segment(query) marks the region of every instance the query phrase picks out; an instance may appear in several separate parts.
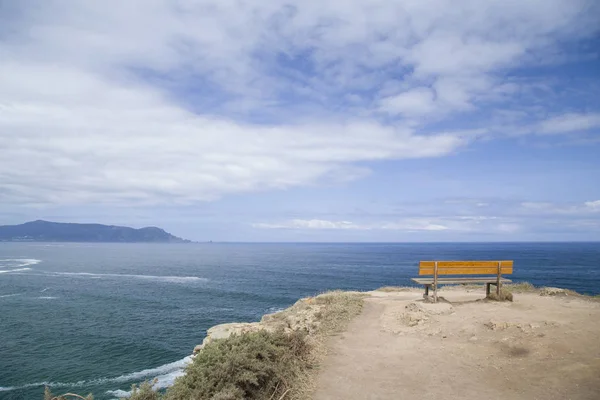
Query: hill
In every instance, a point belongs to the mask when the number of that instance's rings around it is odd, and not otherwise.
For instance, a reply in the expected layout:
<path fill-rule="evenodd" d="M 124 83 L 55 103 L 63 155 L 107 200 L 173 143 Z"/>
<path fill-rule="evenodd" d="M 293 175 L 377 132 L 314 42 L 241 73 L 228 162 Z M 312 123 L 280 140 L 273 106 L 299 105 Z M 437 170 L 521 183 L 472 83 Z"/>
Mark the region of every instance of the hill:
<path fill-rule="evenodd" d="M 129 227 L 95 224 L 61 223 L 39 220 L 17 225 L 8 225 L 0 226 L 0 241 L 31 241 L 54 242 L 123 242 L 184 243 L 190 241 L 174 236 L 158 227 L 148 227 L 137 229 Z"/>

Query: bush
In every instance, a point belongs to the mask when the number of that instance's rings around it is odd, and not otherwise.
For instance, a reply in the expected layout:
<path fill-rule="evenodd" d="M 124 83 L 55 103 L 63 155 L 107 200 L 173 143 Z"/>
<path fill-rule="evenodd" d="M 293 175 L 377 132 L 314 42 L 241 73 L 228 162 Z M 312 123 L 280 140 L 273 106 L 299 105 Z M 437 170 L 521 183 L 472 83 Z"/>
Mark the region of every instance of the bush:
<path fill-rule="evenodd" d="M 271 333 L 264 331 L 259 331 L 212 342 L 207 345 L 195 358 L 191 365 L 187 367 L 185 375 L 177 379 L 174 385 L 166 391 L 165 400 L 205 399 L 220 400 L 266 399 L 279 398 L 290 389 L 302 370 L 310 366 L 310 350 L 305 340 L 305 334 L 298 332 L 287 334 L 280 332 Z"/>
<path fill-rule="evenodd" d="M 128 400 L 160 400 L 162 396 L 157 392 L 153 391 L 153 386 L 151 382 L 144 382 L 138 386 L 134 385 L 132 387 L 132 393 Z"/>

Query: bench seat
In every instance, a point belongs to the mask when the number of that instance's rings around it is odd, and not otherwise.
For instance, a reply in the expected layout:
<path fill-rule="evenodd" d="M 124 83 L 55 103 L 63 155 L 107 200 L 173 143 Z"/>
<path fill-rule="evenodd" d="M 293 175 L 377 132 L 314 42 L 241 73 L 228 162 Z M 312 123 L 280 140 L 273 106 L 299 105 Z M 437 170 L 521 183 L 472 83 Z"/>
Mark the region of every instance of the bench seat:
<path fill-rule="evenodd" d="M 456 284 L 479 283 L 490 283 L 495 284 L 497 281 L 497 277 L 484 277 L 480 278 L 438 278 L 437 283 L 440 284 Z M 435 279 L 431 278 L 412 278 L 412 281 L 420 285 L 433 285 Z M 501 283 L 511 283 L 511 279 L 501 278 Z"/>
<path fill-rule="evenodd" d="M 433 288 L 433 302 L 437 302 L 438 297 L 437 293 L 439 285 L 479 283 L 486 285 L 486 296 L 490 295 L 490 285 L 496 285 L 496 293 L 499 295 L 502 283 L 509 283 L 512 281 L 501 276 L 504 274 L 513 274 L 513 260 L 489 260 L 475 261 L 471 260 L 467 261 L 420 261 L 419 266 L 419 275 L 429 275 L 432 277 L 426 277 L 412 278 L 412 281 L 425 287 L 424 299 L 429 299 L 429 290 Z M 440 275 L 449 277 L 440 278 Z"/>

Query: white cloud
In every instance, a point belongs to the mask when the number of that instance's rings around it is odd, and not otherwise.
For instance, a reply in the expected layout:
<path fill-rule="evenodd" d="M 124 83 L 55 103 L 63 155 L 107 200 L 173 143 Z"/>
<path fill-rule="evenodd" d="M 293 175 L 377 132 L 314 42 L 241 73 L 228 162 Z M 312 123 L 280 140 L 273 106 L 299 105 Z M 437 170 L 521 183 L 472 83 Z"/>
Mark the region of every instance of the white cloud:
<path fill-rule="evenodd" d="M 536 130 L 538 133 L 545 134 L 559 134 L 573 132 L 580 132 L 600 127 L 600 113 L 579 114 L 575 113 L 569 113 L 550 118 L 542 122 L 541 122 Z"/>
<path fill-rule="evenodd" d="M 597 200 L 593 201 L 589 201 L 584 203 L 584 204 L 586 207 L 595 211 L 600 211 L 600 200 Z"/>
<path fill-rule="evenodd" d="M 322 179 L 352 177 L 358 173 L 352 162 L 396 158 L 433 157 L 443 155 L 467 143 L 470 138 L 461 134 L 417 135 L 407 129 L 393 127 L 366 120 L 263 126 L 195 114 L 167 101 L 161 94 L 146 87 L 132 84 L 117 85 L 92 75 L 61 68 L 46 76 L 33 66 L 0 66 L 0 85 L 8 89 L 0 93 L 0 133 L 3 156 L 0 160 L 0 186 L 4 188 L 3 202 L 75 203 L 133 201 L 145 202 L 209 200 L 228 193 L 305 185 Z M 28 81 L 29 92 L 16 87 L 20 81 Z M 27 101 L 12 100 L 17 90 Z"/>
<path fill-rule="evenodd" d="M 525 202 L 521 203 L 522 211 L 535 213 L 538 214 L 571 215 L 583 215 L 600 211 L 600 200 L 590 201 L 582 203 L 568 203 L 564 204 L 547 202 Z"/>
<path fill-rule="evenodd" d="M 500 232 L 509 233 L 514 233 L 520 230 L 521 228 L 522 227 L 518 224 L 510 223 L 501 223 L 503 224 L 499 224 L 497 228 Z"/>
<path fill-rule="evenodd" d="M 551 203 L 547 202 L 525 202 L 521 203 L 522 208 L 533 210 L 547 210 L 555 208 L 553 207 L 555 206 Z"/>
<path fill-rule="evenodd" d="M 585 0 L 485 1 L 340 1 L 207 1 L 133 0 L 120 3 L 49 0 L 42 2 L 14 2 L 0 18 L 0 24 L 8 33 L 0 44 L 0 197 L 2 203 L 30 204 L 191 202 L 216 198 L 230 193 L 307 185 L 326 179 L 348 179 L 364 173 L 354 165 L 363 161 L 444 156 L 469 143 L 473 136 L 460 131 L 425 135 L 408 127 L 406 120 L 377 120 L 379 107 L 391 114 L 416 117 L 475 109 L 478 98 L 505 86 L 500 71 L 526 63 L 530 54 L 541 54 L 558 39 L 586 37 L 595 32 L 593 10 L 585 9 Z M 384 96 L 377 91 L 394 78 L 402 82 Z M 591 126 L 583 120 L 548 127 L 550 133 L 559 126 Z M 348 110 L 338 107 L 340 97 L 354 99 Z M 431 223 L 434 230 L 446 225 Z"/>
<path fill-rule="evenodd" d="M 381 111 L 392 115 L 401 114 L 408 116 L 419 116 L 428 114 L 435 110 L 434 100 L 435 101 L 434 92 L 428 88 L 415 88 L 415 89 L 382 99 L 380 107 Z"/>
<path fill-rule="evenodd" d="M 440 231 L 449 229 L 442 225 L 430 222 L 422 219 L 415 218 L 405 220 L 400 222 L 358 223 L 347 221 L 336 221 L 316 219 L 295 219 L 279 223 L 255 223 L 252 227 L 264 229 L 308 229 L 329 230 L 333 229 L 372 230 L 390 230 L 413 231 Z"/>
<path fill-rule="evenodd" d="M 380 231 L 425 232 L 514 232 L 521 228 L 517 223 L 506 219 L 493 216 L 448 216 L 446 217 L 419 217 L 403 218 L 392 221 L 353 222 L 345 220 L 340 221 L 317 219 L 296 219 L 274 223 L 252 223 L 253 228 L 266 229 L 322 230 L 336 230 L 340 229 L 347 230 Z"/>
<path fill-rule="evenodd" d="M 363 229 L 365 228 L 348 221 L 334 221 L 315 219 L 306 220 L 300 219 L 295 219 L 281 224 L 259 223 L 253 224 L 253 227 L 257 228 L 272 229 Z"/>
<path fill-rule="evenodd" d="M 427 219 L 413 218 L 399 222 L 385 223 L 380 226 L 380 229 L 388 230 L 411 231 L 444 231 L 450 229 L 449 227 L 440 223 L 433 222 Z"/>

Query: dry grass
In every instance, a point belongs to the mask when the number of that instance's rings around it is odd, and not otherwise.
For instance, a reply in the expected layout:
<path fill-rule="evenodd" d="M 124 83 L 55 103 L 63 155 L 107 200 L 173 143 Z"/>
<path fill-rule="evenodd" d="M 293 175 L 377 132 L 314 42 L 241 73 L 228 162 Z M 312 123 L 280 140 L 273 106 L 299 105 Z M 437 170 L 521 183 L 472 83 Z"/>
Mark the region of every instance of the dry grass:
<path fill-rule="evenodd" d="M 71 400 L 75 399 L 86 400 L 92 400 L 94 399 L 92 394 L 87 395 L 89 396 L 84 397 L 80 395 L 71 393 L 67 393 L 62 395 L 58 395 L 58 396 L 53 395 L 49 387 L 45 387 L 44 394 L 44 400 Z"/>
<path fill-rule="evenodd" d="M 514 293 L 532 293 L 538 291 L 538 289 L 532 284 L 528 282 L 520 282 L 518 283 L 512 283 L 504 284 L 503 287 L 510 291 Z"/>
<path fill-rule="evenodd" d="M 417 287 L 401 286 L 386 286 L 375 290 L 377 291 L 384 292 L 408 292 L 413 290 Z"/>
<path fill-rule="evenodd" d="M 355 317 L 361 313 L 363 305 L 363 300 L 366 295 L 359 292 L 354 292 L 332 291 L 315 297 L 315 304 L 321 305 L 325 305 L 318 316 L 320 323 L 318 333 L 320 336 L 334 334 L 345 330 L 350 321 Z"/>
<path fill-rule="evenodd" d="M 497 291 L 492 291 L 487 297 L 487 299 L 495 301 L 508 301 L 512 302 L 513 300 L 513 293 L 504 287 L 501 287 L 499 295 L 495 292 Z"/>

